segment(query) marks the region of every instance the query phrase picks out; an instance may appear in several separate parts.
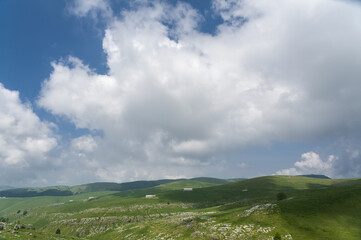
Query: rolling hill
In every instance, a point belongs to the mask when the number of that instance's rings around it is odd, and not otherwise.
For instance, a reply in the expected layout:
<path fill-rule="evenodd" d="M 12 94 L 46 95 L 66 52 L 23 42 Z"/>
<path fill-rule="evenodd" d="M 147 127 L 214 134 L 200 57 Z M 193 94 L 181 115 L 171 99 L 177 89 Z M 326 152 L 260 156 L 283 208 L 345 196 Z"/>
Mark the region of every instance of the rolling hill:
<path fill-rule="evenodd" d="M 234 182 L 210 178 L 200 178 L 172 181 L 148 188 L 105 192 L 97 191 L 67 196 L 48 196 L 0 199 L 0 215 L 9 218 L 8 228 L 14 228 L 16 221 L 20 221 L 26 229 L 30 225 L 36 229 L 17 230 L 18 236 L 36 235 L 38 239 L 60 238 L 67 239 L 271 239 L 278 234 L 284 239 L 298 239 L 359 240 L 361 235 L 361 179 L 333 179 L 291 176 L 266 176 Z M 286 195 L 286 199 L 277 202 L 276 197 L 281 191 Z M 13 233 L 4 231 L 2 237 L 11 238 Z M 156 194 L 156 198 L 146 199 L 144 194 Z M 183 187 L 192 187 L 193 191 L 183 191 Z M 61 235 L 56 234 L 57 228 L 61 231 Z"/>
<path fill-rule="evenodd" d="M 150 181 L 137 181 L 121 183 L 106 182 L 102 182 L 92 183 L 74 186 L 53 186 L 41 188 L 13 188 L 0 191 L 0 197 L 25 197 L 48 196 L 69 196 L 78 194 L 95 192 L 102 191 L 124 191 L 142 189 L 154 187 L 162 185 L 164 187 L 168 189 L 178 189 L 189 186 L 202 187 L 212 186 L 227 183 L 232 180 L 227 180 L 214 178 L 198 177 L 200 178 L 186 179 L 166 179 Z"/>

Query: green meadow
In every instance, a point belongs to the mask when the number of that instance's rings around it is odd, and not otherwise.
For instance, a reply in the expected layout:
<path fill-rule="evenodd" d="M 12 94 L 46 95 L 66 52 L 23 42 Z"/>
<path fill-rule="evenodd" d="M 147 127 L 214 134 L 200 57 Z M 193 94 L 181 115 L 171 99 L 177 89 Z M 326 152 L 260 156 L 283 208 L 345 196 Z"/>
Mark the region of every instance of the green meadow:
<path fill-rule="evenodd" d="M 0 238 L 11 239 L 271 239 L 334 239 L 357 240 L 361 239 L 361 179 L 329 179 L 287 176 L 267 176 L 238 181 L 209 178 L 182 179 L 159 184 L 151 187 L 131 189 L 120 191 L 101 191 L 101 184 L 93 191 L 85 191 L 68 196 L 44 196 L 15 198 L 9 197 L 0 199 L 0 217 L 4 220 L 0 225 Z M 144 195 L 155 194 L 154 198 L 146 199 Z M 193 188 L 193 191 L 184 191 L 183 188 Z M 282 199 L 276 199 L 283 192 Z"/>

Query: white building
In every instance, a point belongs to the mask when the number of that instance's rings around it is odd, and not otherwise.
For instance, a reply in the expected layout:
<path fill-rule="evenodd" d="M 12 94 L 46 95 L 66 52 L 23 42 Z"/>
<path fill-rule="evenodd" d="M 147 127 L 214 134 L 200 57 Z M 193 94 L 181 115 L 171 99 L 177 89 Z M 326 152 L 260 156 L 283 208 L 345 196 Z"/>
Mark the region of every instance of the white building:
<path fill-rule="evenodd" d="M 155 198 L 157 196 L 155 195 L 146 195 L 145 198 Z"/>
<path fill-rule="evenodd" d="M 184 188 L 184 191 L 193 191 L 193 188 Z"/>

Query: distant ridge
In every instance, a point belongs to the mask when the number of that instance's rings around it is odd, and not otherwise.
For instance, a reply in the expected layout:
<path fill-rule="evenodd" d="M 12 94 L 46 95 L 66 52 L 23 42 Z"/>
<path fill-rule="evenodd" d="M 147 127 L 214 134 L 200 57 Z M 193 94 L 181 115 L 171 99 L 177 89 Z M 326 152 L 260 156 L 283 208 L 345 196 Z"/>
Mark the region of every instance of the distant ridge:
<path fill-rule="evenodd" d="M 161 179 L 163 180 L 147 181 L 138 181 L 121 183 L 105 182 L 101 182 L 79 185 L 70 187 L 66 186 L 53 186 L 42 188 L 16 188 L 4 190 L 0 190 L 0 197 L 25 197 L 48 196 L 69 196 L 84 193 L 104 191 L 120 191 L 133 190 L 152 187 L 157 186 L 163 184 L 181 180 L 180 178 L 175 180 L 171 179 Z"/>
<path fill-rule="evenodd" d="M 307 174 L 309 175 L 299 175 L 297 176 L 304 177 L 316 178 L 325 179 L 332 179 L 327 176 L 323 175 L 311 174 Z"/>
<path fill-rule="evenodd" d="M 183 180 L 184 179 L 160 179 L 162 180 L 140 181 L 127 182 L 121 183 L 103 182 L 99 182 L 87 184 L 76 186 L 71 187 L 71 189 L 75 194 L 82 193 L 90 192 L 103 191 L 120 191 L 133 190 L 145 188 L 154 187 L 163 184 L 169 183 L 171 182 Z"/>
<path fill-rule="evenodd" d="M 144 181 L 137 181 L 120 183 L 108 182 L 98 182 L 92 183 L 73 186 L 54 186 L 35 188 L 24 188 L 0 189 L 0 197 L 25 197 L 48 196 L 70 196 L 85 193 L 105 191 L 113 191 L 122 192 L 132 190 L 137 190 L 162 186 L 166 188 L 176 189 L 180 187 L 187 187 L 188 185 L 192 186 L 201 187 L 211 186 L 225 184 L 231 182 L 237 181 L 242 179 L 234 179 L 230 180 L 220 179 L 208 177 L 196 177 L 198 178 L 186 179 L 167 179 Z"/>
<path fill-rule="evenodd" d="M 47 196 L 69 196 L 74 194 L 69 190 L 67 189 L 58 189 L 54 187 L 55 188 L 51 188 L 41 189 L 43 188 L 38 189 L 32 188 L 21 188 L 9 189 L 1 191 L 0 192 L 0 197 L 26 197 Z"/>
<path fill-rule="evenodd" d="M 0 191 L 3 190 L 11 189 L 14 188 L 10 186 L 0 185 Z"/>
<path fill-rule="evenodd" d="M 144 181 L 137 181 L 120 183 L 108 182 L 98 182 L 73 186 L 53 186 L 38 188 L 11 188 L 7 186 L 0 186 L 0 197 L 25 197 L 48 196 L 69 196 L 87 193 L 105 191 L 109 191 L 126 192 L 136 190 L 147 189 L 147 192 L 151 188 L 156 192 L 162 191 L 165 189 L 171 190 L 180 189 L 187 187 L 199 188 L 208 187 L 230 183 L 234 183 L 246 181 L 246 179 L 239 178 L 231 179 L 222 179 L 207 177 L 195 177 L 197 178 L 185 179 L 167 179 Z M 320 179 L 331 179 L 325 175 L 309 174 L 307 175 L 299 175 L 299 177 L 304 177 Z"/>
<path fill-rule="evenodd" d="M 224 179 L 222 179 L 207 177 L 195 177 L 197 178 L 192 178 L 189 180 L 194 180 L 204 182 L 206 182 L 218 184 L 225 184 L 230 182 Z"/>

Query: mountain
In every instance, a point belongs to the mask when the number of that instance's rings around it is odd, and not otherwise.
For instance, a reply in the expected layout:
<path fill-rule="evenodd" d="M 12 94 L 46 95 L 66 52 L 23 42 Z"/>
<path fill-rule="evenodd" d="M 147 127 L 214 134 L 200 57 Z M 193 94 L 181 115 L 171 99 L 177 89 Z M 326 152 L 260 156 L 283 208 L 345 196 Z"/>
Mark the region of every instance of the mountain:
<path fill-rule="evenodd" d="M 14 187 L 4 185 L 0 185 L 0 191 L 3 190 L 5 190 L 13 188 Z"/>
<path fill-rule="evenodd" d="M 327 179 L 332 179 L 324 175 L 310 174 L 308 175 L 299 175 L 297 176 L 304 177 L 316 178 Z"/>
<path fill-rule="evenodd" d="M 139 181 L 120 183 L 104 182 L 100 182 L 81 185 L 70 187 L 71 191 L 75 194 L 85 193 L 89 192 L 106 191 L 123 191 L 140 189 L 153 187 L 156 186 L 181 180 L 183 179 L 161 179 L 163 180 L 143 181 Z"/>
<path fill-rule="evenodd" d="M 103 182 L 92 183 L 69 187 L 67 186 L 56 186 L 41 188 L 19 188 L 4 190 L 0 191 L 0 197 L 25 197 L 48 196 L 68 196 L 85 193 L 103 191 L 122 191 L 153 187 L 159 185 L 176 181 L 180 181 L 178 180 L 163 179 L 165 180 L 145 181 L 138 181 L 121 183 Z"/>
<path fill-rule="evenodd" d="M 56 187 L 36 188 L 17 188 L 4 190 L 0 191 L 0 197 L 27 197 L 46 196 L 68 196 L 73 195 L 73 191 L 70 191 L 69 187 L 63 186 L 56 186 Z"/>
<path fill-rule="evenodd" d="M 0 197 L 25 197 L 48 196 L 70 196 L 85 193 L 97 192 L 102 191 L 125 191 L 141 189 L 150 188 L 162 185 L 164 189 L 181 189 L 185 187 L 207 187 L 222 184 L 228 183 L 228 180 L 213 178 L 203 177 L 188 179 L 167 179 L 148 181 L 137 181 L 121 183 L 107 182 L 99 182 L 80 185 L 68 187 L 69 186 L 54 186 L 42 188 L 20 188 L 1 190 L 0 193 Z M 183 182 L 178 184 L 177 182 Z"/>

